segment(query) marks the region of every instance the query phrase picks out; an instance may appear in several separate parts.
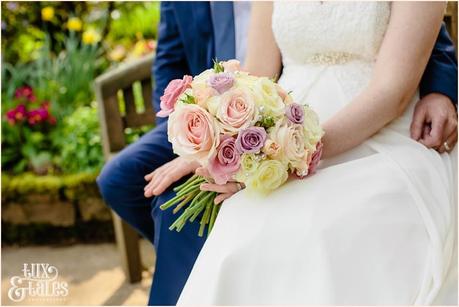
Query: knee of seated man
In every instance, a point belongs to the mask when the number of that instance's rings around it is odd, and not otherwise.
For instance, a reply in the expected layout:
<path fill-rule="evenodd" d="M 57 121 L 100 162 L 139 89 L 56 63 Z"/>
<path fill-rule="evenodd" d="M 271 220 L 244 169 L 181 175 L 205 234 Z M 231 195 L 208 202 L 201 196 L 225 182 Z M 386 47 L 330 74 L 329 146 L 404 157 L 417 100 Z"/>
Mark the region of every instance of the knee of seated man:
<path fill-rule="evenodd" d="M 121 152 L 105 164 L 96 180 L 100 192 L 105 200 L 110 204 L 112 198 L 119 198 L 119 193 L 128 192 L 127 186 L 133 186 L 133 183 L 138 182 L 141 187 L 143 187 L 143 174 L 139 172 L 140 168 L 136 159 L 129 155 L 125 155 Z"/>

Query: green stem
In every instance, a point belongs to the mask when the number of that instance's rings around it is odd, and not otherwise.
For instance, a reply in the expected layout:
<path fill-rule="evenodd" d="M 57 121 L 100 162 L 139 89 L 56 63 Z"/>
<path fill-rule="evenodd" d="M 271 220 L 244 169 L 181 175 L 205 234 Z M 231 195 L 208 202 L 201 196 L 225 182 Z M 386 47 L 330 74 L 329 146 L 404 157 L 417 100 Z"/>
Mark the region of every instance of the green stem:
<path fill-rule="evenodd" d="M 180 185 L 174 188 L 173 190 L 176 192 L 180 190 L 190 184 L 195 181 L 200 177 L 196 175 L 194 175 L 187 180 L 187 181 Z"/>
<path fill-rule="evenodd" d="M 177 202 L 182 200 L 185 197 L 182 195 L 177 195 L 171 199 L 160 206 L 161 211 L 162 210 L 165 210 L 177 203 Z"/>
<path fill-rule="evenodd" d="M 204 208 L 207 203 L 208 200 L 213 196 L 214 192 L 210 192 L 212 193 L 209 193 L 198 202 L 195 206 L 199 208 L 196 209 L 200 211 L 195 211 L 193 215 L 191 216 L 190 221 L 190 222 L 194 222 L 194 221 L 199 214 Z"/>
<path fill-rule="evenodd" d="M 217 216 L 220 206 L 220 205 L 213 204 L 212 212 L 211 214 L 211 218 L 209 224 L 208 235 L 212 230 Z"/>
<path fill-rule="evenodd" d="M 173 214 L 175 214 L 181 209 L 195 197 L 198 193 L 194 192 L 195 193 L 190 193 L 186 198 L 173 209 Z"/>
<path fill-rule="evenodd" d="M 200 225 L 201 223 L 198 234 L 201 238 L 202 237 L 204 233 L 205 227 L 207 225 L 210 218 L 211 210 L 212 201 L 207 201 L 207 203 L 205 207 L 205 211 L 201 220 Z"/>
<path fill-rule="evenodd" d="M 200 184 L 202 183 L 198 183 L 188 186 L 177 192 L 177 195 L 183 195 L 187 194 L 192 191 L 195 190 L 200 190 Z"/>

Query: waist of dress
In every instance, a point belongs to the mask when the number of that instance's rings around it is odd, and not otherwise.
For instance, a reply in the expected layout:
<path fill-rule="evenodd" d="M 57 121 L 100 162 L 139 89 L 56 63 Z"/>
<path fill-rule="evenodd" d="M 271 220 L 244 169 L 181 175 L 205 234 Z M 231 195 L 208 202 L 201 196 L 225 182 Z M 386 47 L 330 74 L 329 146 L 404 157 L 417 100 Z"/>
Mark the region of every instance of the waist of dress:
<path fill-rule="evenodd" d="M 319 53 L 311 54 L 305 57 L 301 64 L 307 64 L 324 65 L 328 66 L 335 65 L 339 65 L 346 64 L 350 62 L 355 61 L 372 62 L 372 60 L 365 57 L 361 55 L 351 53 L 343 52 L 325 52 L 323 53 Z"/>

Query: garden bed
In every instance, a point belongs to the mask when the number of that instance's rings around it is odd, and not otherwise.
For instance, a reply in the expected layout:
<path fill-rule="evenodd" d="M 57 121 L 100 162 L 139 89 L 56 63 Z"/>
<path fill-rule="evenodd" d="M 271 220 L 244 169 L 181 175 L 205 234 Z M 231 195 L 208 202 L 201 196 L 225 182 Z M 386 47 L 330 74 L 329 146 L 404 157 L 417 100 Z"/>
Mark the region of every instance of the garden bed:
<path fill-rule="evenodd" d="M 99 193 L 95 180 L 97 175 L 93 173 L 82 173 L 73 175 L 57 176 L 50 175 L 38 176 L 28 173 L 16 176 L 2 175 L 2 243 L 6 244 L 55 243 L 63 243 L 79 241 L 87 242 L 104 241 L 114 241 L 114 236 L 111 221 L 111 213 L 109 209 L 104 203 Z"/>

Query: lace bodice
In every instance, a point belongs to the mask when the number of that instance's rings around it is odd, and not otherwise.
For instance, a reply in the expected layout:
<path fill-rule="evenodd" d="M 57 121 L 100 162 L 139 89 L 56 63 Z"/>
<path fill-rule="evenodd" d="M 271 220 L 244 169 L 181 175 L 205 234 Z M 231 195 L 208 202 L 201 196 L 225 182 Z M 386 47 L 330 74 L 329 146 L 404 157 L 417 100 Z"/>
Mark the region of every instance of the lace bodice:
<path fill-rule="evenodd" d="M 284 65 L 293 64 L 305 64 L 310 62 L 319 61 L 329 62 L 338 61 L 343 57 L 356 57 L 371 61 L 375 59 L 383 38 L 390 16 L 390 3 L 386 2 L 305 2 L 277 1 L 274 5 L 272 23 L 274 35 L 282 54 Z"/>

